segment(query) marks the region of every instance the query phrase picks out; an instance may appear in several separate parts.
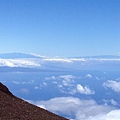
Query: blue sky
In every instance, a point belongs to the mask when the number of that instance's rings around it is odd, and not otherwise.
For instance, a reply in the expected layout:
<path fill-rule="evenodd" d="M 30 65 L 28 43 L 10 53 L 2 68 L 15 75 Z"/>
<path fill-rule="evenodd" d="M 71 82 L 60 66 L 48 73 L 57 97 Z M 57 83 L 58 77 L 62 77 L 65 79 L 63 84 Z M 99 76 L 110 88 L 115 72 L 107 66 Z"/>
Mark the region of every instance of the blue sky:
<path fill-rule="evenodd" d="M 0 0 L 0 53 L 16 52 L 29 53 L 35 53 L 48 56 L 68 56 L 66 57 L 75 56 L 84 56 L 113 54 L 118 54 L 120 51 L 120 46 L 119 48 L 120 42 L 120 1 L 118 0 Z"/>

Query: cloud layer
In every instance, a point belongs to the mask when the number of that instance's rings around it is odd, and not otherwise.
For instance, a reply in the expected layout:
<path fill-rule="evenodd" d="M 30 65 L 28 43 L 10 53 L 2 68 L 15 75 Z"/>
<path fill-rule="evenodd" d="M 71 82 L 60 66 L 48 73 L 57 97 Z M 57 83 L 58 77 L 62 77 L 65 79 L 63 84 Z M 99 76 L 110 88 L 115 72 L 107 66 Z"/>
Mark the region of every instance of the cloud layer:
<path fill-rule="evenodd" d="M 31 59 L 0 59 L 0 66 L 4 66 L 13 67 L 40 67 L 41 65 L 35 61 Z"/>
<path fill-rule="evenodd" d="M 53 76 L 48 78 L 49 77 L 44 78 L 47 80 L 51 80 L 52 82 L 53 83 L 57 85 L 59 90 L 64 93 L 73 94 L 71 95 L 76 94 L 81 94 L 88 95 L 95 94 L 95 91 L 90 89 L 88 85 L 81 85 L 81 84 L 76 82 L 76 79 L 80 79 L 81 78 L 71 75 L 67 74 L 69 75 L 61 75 L 57 77 Z M 86 76 L 91 78 L 91 75 L 89 74 Z"/>
<path fill-rule="evenodd" d="M 120 116 L 120 110 L 114 108 L 110 106 L 104 105 L 99 105 L 93 100 L 82 100 L 78 98 L 74 97 L 58 97 L 45 101 L 40 101 L 32 102 L 38 106 L 42 107 L 55 113 L 64 114 L 65 117 L 67 117 L 72 120 L 119 120 Z"/>

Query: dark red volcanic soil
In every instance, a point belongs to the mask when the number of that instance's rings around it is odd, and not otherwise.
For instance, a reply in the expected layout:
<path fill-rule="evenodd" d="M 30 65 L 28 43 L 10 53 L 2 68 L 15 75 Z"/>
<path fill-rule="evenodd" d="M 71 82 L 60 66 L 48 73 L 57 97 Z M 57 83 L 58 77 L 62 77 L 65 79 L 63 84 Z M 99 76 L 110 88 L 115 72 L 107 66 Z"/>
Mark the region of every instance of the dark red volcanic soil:
<path fill-rule="evenodd" d="M 18 98 L 11 93 L 6 86 L 4 86 L 1 82 L 0 84 L 0 120 L 66 120 L 68 119 L 59 116 L 48 111 L 36 106 L 29 103 L 19 98 Z"/>

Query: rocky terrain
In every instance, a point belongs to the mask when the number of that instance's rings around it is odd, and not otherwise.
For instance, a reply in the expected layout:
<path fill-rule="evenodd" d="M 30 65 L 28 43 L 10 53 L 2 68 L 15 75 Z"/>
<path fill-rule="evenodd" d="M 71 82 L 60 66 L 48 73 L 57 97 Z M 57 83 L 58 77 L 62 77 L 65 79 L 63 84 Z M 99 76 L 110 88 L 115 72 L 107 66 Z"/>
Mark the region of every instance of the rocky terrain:
<path fill-rule="evenodd" d="M 29 103 L 13 95 L 6 86 L 1 83 L 0 84 L 0 120 L 66 120 L 68 119 L 59 116 L 48 111 L 36 106 Z"/>

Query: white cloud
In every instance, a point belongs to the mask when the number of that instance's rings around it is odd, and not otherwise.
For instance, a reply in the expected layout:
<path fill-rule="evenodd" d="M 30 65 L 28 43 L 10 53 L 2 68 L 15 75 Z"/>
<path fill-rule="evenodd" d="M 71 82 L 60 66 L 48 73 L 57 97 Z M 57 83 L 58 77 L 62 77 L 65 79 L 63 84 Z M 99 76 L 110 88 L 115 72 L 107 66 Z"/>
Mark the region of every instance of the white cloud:
<path fill-rule="evenodd" d="M 72 75 L 62 75 L 58 77 L 60 78 L 67 79 L 72 79 L 76 77 Z"/>
<path fill-rule="evenodd" d="M 32 56 L 33 54 L 33 56 L 42 58 L 46 58 L 48 57 L 44 56 L 34 53 L 31 53 Z"/>
<path fill-rule="evenodd" d="M 60 91 L 61 92 L 65 94 L 69 94 L 73 95 L 77 93 L 75 88 L 73 87 L 74 88 L 68 87 L 67 88 L 62 85 L 58 85 L 58 87 Z"/>
<path fill-rule="evenodd" d="M 99 58 L 95 57 L 97 58 L 67 58 L 61 57 L 63 58 L 59 57 L 55 57 L 51 58 L 47 57 L 48 58 L 44 58 L 43 61 L 57 62 L 71 63 L 76 62 L 80 62 L 93 61 L 103 62 L 106 61 L 120 61 L 120 59 L 118 58 L 101 58 L 103 57 Z"/>
<path fill-rule="evenodd" d="M 103 120 L 120 120 L 120 110 L 114 110 L 112 111 L 111 111 L 104 117 L 105 119 Z"/>
<path fill-rule="evenodd" d="M 51 80 L 51 81 L 53 84 L 57 84 L 57 77 L 53 76 L 49 77 L 45 77 L 45 80 Z"/>
<path fill-rule="evenodd" d="M 92 75 L 91 74 L 87 74 L 86 77 L 88 78 L 92 78 Z"/>
<path fill-rule="evenodd" d="M 73 94 L 71 95 L 78 93 L 84 94 L 88 95 L 96 93 L 87 86 L 83 86 L 80 84 L 76 84 L 74 79 L 78 78 L 78 79 L 80 78 L 72 75 L 61 75 L 57 77 L 54 76 L 50 77 L 46 77 L 45 80 L 51 80 L 55 82 L 54 84 L 57 84 L 58 88 L 60 91 L 60 92 L 68 94 Z M 92 75 L 88 74 L 89 77 Z"/>
<path fill-rule="evenodd" d="M 45 77 L 45 80 L 51 80 L 52 83 L 57 85 L 59 90 L 61 91 L 59 92 L 70 94 L 75 94 L 76 92 L 75 88 L 76 90 L 75 80 L 74 80 L 76 77 L 72 75 L 61 75 L 59 76 L 55 77 L 57 76 Z"/>
<path fill-rule="evenodd" d="M 34 84 L 35 81 L 34 80 L 31 80 L 27 81 L 23 81 L 22 84 Z"/>
<path fill-rule="evenodd" d="M 0 59 L 0 66 L 4 66 L 13 67 L 40 67 L 41 65 L 33 60 L 34 59 Z"/>
<path fill-rule="evenodd" d="M 72 86 L 72 84 L 74 81 L 70 79 L 64 79 L 62 82 L 63 85 L 66 86 Z"/>
<path fill-rule="evenodd" d="M 112 105 L 118 105 L 118 104 L 115 100 L 111 99 L 110 101 Z"/>
<path fill-rule="evenodd" d="M 59 88 L 63 88 L 63 85 L 58 85 Z"/>
<path fill-rule="evenodd" d="M 40 86 L 35 86 L 34 89 L 42 89 L 43 87 L 47 87 L 49 85 L 45 82 L 42 83 L 38 85 Z"/>
<path fill-rule="evenodd" d="M 60 91 L 60 92 L 68 94 L 75 94 L 76 93 L 75 82 L 74 78 L 77 78 L 75 76 L 71 75 L 62 75 L 58 77 L 57 76 L 57 80 L 59 80 L 58 87 Z"/>
<path fill-rule="evenodd" d="M 95 94 L 95 92 L 91 90 L 90 89 L 88 86 L 82 86 L 81 84 L 77 84 L 77 92 L 79 92 L 79 93 L 88 95 L 91 94 Z"/>
<path fill-rule="evenodd" d="M 56 80 L 56 77 L 54 76 L 50 77 L 46 77 L 45 80 Z"/>
<path fill-rule="evenodd" d="M 87 63 L 89 61 L 93 63 L 94 63 L 94 61 L 98 62 L 111 61 L 120 61 L 120 59 L 118 58 L 107 58 L 109 59 L 103 58 L 65 58 L 55 57 L 51 58 L 43 56 L 32 54 L 35 56 L 41 57 L 39 58 L 26 58 L 10 59 L 0 59 L 0 66 L 4 66 L 15 67 L 40 67 L 42 63 L 51 62 L 56 63 L 57 61 L 58 65 L 60 63 L 66 63 L 71 64 L 72 62 L 72 64 L 76 62 L 79 64 Z"/>
<path fill-rule="evenodd" d="M 120 92 L 120 82 L 115 81 L 111 80 L 106 81 L 108 82 L 103 83 L 103 86 L 106 87 L 110 88 L 115 91 L 118 92 Z"/>
<path fill-rule="evenodd" d="M 110 100 L 103 99 L 103 103 L 104 101 L 106 106 L 107 105 L 110 103 L 110 104 L 115 106 L 119 105 L 114 99 L 110 99 Z"/>
<path fill-rule="evenodd" d="M 41 88 L 37 87 L 39 86 L 35 86 L 34 89 L 36 89 L 36 90 Z"/>
<path fill-rule="evenodd" d="M 35 104 L 55 113 L 59 114 L 63 114 L 70 119 L 77 120 L 119 120 L 120 116 L 120 110 L 114 110 L 116 109 L 110 106 L 104 105 L 99 105 L 93 100 L 80 100 L 79 98 L 71 97 L 57 97 L 46 101 L 40 101 L 32 102 Z"/>
<path fill-rule="evenodd" d="M 47 86 L 47 83 L 45 82 L 43 82 L 43 86 Z"/>
<path fill-rule="evenodd" d="M 64 76 L 59 76 L 59 78 L 62 78 L 62 84 L 65 86 L 73 86 L 75 76 L 71 75 L 62 75 Z"/>
<path fill-rule="evenodd" d="M 42 60 L 44 61 L 57 62 L 70 63 L 74 62 L 70 59 L 68 58 L 46 58 Z"/>

